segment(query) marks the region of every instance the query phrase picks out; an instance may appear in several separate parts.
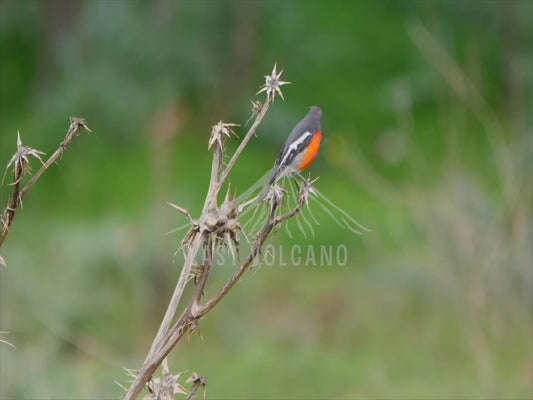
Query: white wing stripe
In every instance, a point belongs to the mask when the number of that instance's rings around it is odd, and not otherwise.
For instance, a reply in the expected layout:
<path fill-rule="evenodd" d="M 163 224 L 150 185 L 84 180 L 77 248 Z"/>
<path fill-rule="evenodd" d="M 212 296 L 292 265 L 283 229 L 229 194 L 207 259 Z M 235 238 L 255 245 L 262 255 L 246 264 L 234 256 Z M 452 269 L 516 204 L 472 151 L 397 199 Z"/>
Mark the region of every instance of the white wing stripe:
<path fill-rule="evenodd" d="M 292 143 L 291 144 L 287 150 L 279 166 L 283 166 L 287 158 L 291 153 L 292 151 L 296 151 L 298 147 L 307 137 L 313 135 L 309 132 L 305 132 L 305 133 Z"/>

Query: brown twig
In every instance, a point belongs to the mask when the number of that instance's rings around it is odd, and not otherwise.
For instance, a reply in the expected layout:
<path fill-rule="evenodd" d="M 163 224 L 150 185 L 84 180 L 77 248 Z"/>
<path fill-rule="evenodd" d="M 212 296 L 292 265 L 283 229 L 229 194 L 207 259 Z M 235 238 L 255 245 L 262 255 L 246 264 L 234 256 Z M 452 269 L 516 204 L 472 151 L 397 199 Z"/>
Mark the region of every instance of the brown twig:
<path fill-rule="evenodd" d="M 22 178 L 23 166 L 22 162 L 15 165 L 13 187 L 10 199 L 8 205 L 5 210 L 2 216 L 1 220 L 2 226 L 2 230 L 0 233 L 0 248 L 8 234 L 13 221 L 14 217 L 19 205 L 21 200 L 20 191 L 20 183 Z"/>
<path fill-rule="evenodd" d="M 20 195 L 22 199 L 35 183 L 49 167 L 61 157 L 74 138 L 77 136 L 82 128 L 88 133 L 92 132 L 86 124 L 84 119 L 80 118 L 72 117 L 70 126 L 64 140 L 61 142 L 59 147 L 45 163 L 40 169 L 30 180 L 25 186 L 22 190 Z"/>
<path fill-rule="evenodd" d="M 18 208 L 22 202 L 23 198 L 35 183 L 52 164 L 59 159 L 73 139 L 79 132 L 83 128 L 87 133 L 91 132 L 83 119 L 73 117 L 68 131 L 65 138 L 56 151 L 42 166 L 32 177 L 24 187 L 20 189 L 22 175 L 27 167 L 29 170 L 28 159 L 30 155 L 36 157 L 42 162 L 40 155 L 44 153 L 23 145 L 20 139 L 19 133 L 17 143 L 18 149 L 8 165 L 6 170 L 6 174 L 11 165 L 14 164 L 14 179 L 12 184 L 13 188 L 8 205 L 4 211 L 1 218 L 0 248 L 8 234 Z"/>

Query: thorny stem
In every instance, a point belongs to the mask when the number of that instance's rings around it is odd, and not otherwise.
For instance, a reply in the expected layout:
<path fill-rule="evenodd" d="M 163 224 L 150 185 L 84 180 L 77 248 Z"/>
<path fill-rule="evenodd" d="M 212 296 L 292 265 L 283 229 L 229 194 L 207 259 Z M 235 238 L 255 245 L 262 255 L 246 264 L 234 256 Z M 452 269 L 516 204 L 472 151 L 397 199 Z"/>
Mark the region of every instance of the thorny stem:
<path fill-rule="evenodd" d="M 176 313 L 186 284 L 189 278 L 190 273 L 200 246 L 202 242 L 202 238 L 200 234 L 198 234 L 193 241 L 190 247 L 186 257 L 182 271 L 180 275 L 170 302 L 157 334 L 153 342 L 147 357 L 146 358 L 145 363 L 151 358 L 156 350 L 160 347 L 166 336 Z"/>
<path fill-rule="evenodd" d="M 203 238 L 199 231 L 189 248 L 185 262 L 181 273 L 159 329 L 155 337 L 144 363 L 146 363 L 161 344 L 167 334 L 173 320 L 176 314 L 186 284 L 189 278 L 190 273 Z M 202 215 L 209 215 L 209 210 L 216 209 L 216 195 L 214 188 L 218 183 L 219 173 L 222 157 L 222 149 L 217 144 L 215 147 L 213 158 L 210 184 Z M 187 213 L 191 221 L 190 213 L 178 206 L 173 206 L 182 212 Z"/>
<path fill-rule="evenodd" d="M 15 169 L 13 188 L 9 203 L 4 212 L 1 219 L 2 223 L 2 230 L 0 234 L 0 247 L 1 247 L 8 233 L 13 221 L 16 212 L 21 200 L 20 191 L 20 185 L 22 177 L 23 167 L 22 163 L 17 163 Z"/>
<path fill-rule="evenodd" d="M 268 97 L 261 109 L 258 113 L 256 118 L 254 122 L 245 136 L 229 162 L 223 172 L 219 182 L 218 183 L 218 191 L 220 188 L 228 178 L 229 174 L 249 141 L 255 133 L 258 126 L 259 126 L 273 101 Z"/>
<path fill-rule="evenodd" d="M 25 186 L 22 190 L 20 194 L 21 200 L 31 188 L 35 183 L 50 166 L 60 158 L 72 141 L 79 133 L 82 128 L 88 133 L 92 132 L 85 123 L 84 119 L 80 118 L 71 118 L 71 123 L 68 131 L 64 139 L 61 143 L 59 147 L 49 159 L 45 163 L 39 170 L 30 180 Z"/>
<path fill-rule="evenodd" d="M 209 255 L 194 293 L 193 298 L 187 307 L 166 337 L 162 337 L 161 342 L 150 352 L 136 378 L 132 385 L 123 399 L 135 399 L 140 393 L 146 384 L 162 362 L 189 328 L 193 327 L 199 318 L 194 316 L 191 310 L 201 297 L 203 293 L 209 272 L 212 256 Z M 165 331 L 165 336 L 168 330 L 168 326 Z"/>
<path fill-rule="evenodd" d="M 136 376 L 134 381 L 123 398 L 126 400 L 136 399 L 146 384 L 155 372 L 163 360 L 171 351 L 177 341 L 179 341 L 186 331 L 185 327 L 186 315 L 185 311 L 178 321 L 175 328 L 173 328 L 166 339 L 158 348 L 154 354 L 148 356 L 139 372 Z"/>
<path fill-rule="evenodd" d="M 2 225 L 0 235 L 0 248 L 8 234 L 16 212 L 24 197 L 35 183 L 52 164 L 60 158 L 74 138 L 82 128 L 89 134 L 91 131 L 83 119 L 73 117 L 65 138 L 61 143 L 59 147 L 55 152 L 33 176 L 24 187 L 21 191 L 20 184 L 21 183 L 23 167 L 21 163 L 18 163 L 15 168 L 15 174 L 12 194 L 9 203 L 2 216 Z"/>

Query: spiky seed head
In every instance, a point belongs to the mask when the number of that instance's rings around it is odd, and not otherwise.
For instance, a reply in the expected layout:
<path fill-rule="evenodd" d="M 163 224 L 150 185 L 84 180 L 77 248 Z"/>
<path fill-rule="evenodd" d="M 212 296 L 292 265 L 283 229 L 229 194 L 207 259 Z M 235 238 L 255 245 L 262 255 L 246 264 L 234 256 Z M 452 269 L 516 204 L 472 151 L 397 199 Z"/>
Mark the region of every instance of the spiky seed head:
<path fill-rule="evenodd" d="M 261 86 L 260 90 L 257 94 L 264 92 L 266 92 L 268 101 L 273 102 L 277 93 L 280 97 L 284 100 L 283 94 L 281 90 L 281 86 L 291 84 L 291 82 L 287 82 L 280 79 L 283 72 L 282 69 L 279 73 L 276 71 L 277 67 L 277 63 L 275 63 L 274 67 L 271 74 L 265 76 L 265 84 Z"/>
<path fill-rule="evenodd" d="M 224 121 L 219 121 L 218 123 L 212 126 L 211 136 L 209 141 L 208 150 L 216 143 L 221 150 L 223 147 L 223 141 L 226 137 L 230 137 L 233 133 L 237 138 L 238 136 L 231 127 L 239 126 L 238 124 L 228 123 L 222 122 Z"/>

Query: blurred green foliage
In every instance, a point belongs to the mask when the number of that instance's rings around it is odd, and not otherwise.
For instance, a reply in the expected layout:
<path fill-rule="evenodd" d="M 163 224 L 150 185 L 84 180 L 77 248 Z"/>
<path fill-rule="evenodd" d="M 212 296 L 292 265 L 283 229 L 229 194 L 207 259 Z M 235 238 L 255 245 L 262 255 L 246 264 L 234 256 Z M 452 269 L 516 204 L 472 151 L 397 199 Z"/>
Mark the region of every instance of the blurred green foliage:
<path fill-rule="evenodd" d="M 6 166 L 15 149 L 17 129 L 25 144 L 51 154 L 67 132 L 69 116 L 84 117 L 94 134 L 77 138 L 57 165 L 48 171 L 27 196 L 1 251 L 9 266 L 0 271 L 0 331 L 17 349 L 0 344 L 0 397 L 5 399 L 118 398 L 127 379 L 121 367 L 138 368 L 156 331 L 179 272 L 180 258 L 171 260 L 181 236 L 162 234 L 186 222 L 164 202 L 176 202 L 198 215 L 208 182 L 211 158 L 206 146 L 211 126 L 220 119 L 244 124 L 251 114 L 250 101 L 276 61 L 292 85 L 284 87 L 285 101 L 277 100 L 231 177 L 239 194 L 270 168 L 290 128 L 315 104 L 323 107 L 325 144 L 310 170 L 320 190 L 374 231 L 359 237 L 341 229 L 319 209 L 315 238 L 304 238 L 292 222 L 293 239 L 282 229 L 273 245 L 347 245 L 350 263 L 344 267 L 273 266 L 256 269 L 200 325 L 201 333 L 180 344 L 170 358 L 171 370 L 208 376 L 207 398 L 533 398 L 533 354 L 532 191 L 533 155 L 531 114 L 533 78 L 531 1 L 353 1 L 80 1 L 0 1 L 0 165 Z M 210 290 L 223 283 L 232 270 L 228 265 L 216 271 Z M 10 189 L 7 182 L 1 188 L 1 204 L 4 208 Z M 235 149 L 239 140 L 232 138 L 228 146 Z"/>

